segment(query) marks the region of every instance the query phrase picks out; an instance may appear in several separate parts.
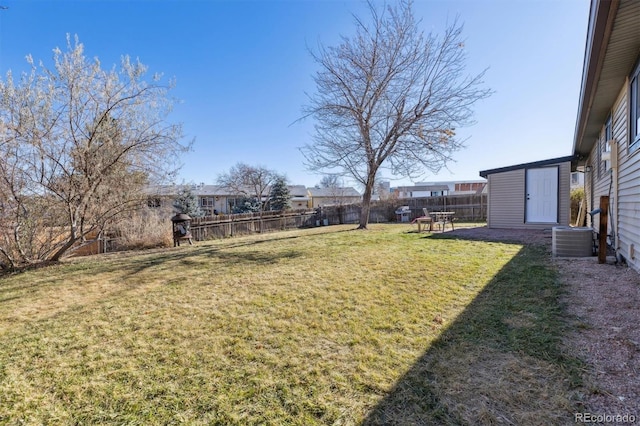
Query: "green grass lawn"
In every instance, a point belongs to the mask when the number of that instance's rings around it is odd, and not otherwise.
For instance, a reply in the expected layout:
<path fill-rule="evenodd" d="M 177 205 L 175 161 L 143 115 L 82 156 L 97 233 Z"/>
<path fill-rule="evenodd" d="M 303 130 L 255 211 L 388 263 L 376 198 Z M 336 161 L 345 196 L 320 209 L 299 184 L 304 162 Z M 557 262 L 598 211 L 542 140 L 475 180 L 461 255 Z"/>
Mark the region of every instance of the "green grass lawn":
<path fill-rule="evenodd" d="M 199 243 L 195 246 L 133 254 L 121 254 L 82 259 L 0 278 L 0 424 L 300 424 L 569 424 L 575 409 L 571 396 L 578 383 L 579 362 L 563 353 L 560 341 L 564 326 L 558 281 L 544 249 L 513 244 L 463 240 L 441 235 L 417 234 L 407 225 L 373 225 L 369 231 L 354 231 L 352 225 L 285 232 Z"/>

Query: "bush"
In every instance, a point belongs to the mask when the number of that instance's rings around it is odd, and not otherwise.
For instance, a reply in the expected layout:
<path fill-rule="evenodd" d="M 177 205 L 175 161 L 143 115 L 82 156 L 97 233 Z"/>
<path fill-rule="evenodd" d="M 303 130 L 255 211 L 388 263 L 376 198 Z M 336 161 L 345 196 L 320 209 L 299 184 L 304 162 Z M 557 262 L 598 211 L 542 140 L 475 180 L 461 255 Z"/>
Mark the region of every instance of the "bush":
<path fill-rule="evenodd" d="M 109 235 L 115 237 L 115 241 L 111 248 L 112 251 L 120 251 L 164 247 L 172 247 L 173 243 L 171 218 L 173 214 L 173 210 L 169 208 L 160 209 L 156 208 L 153 209 L 147 208 L 132 213 L 130 217 L 122 220 L 115 224 L 110 230 Z"/>
<path fill-rule="evenodd" d="M 570 197 L 571 224 L 575 224 L 577 220 L 581 201 L 585 199 L 585 193 L 584 188 L 580 187 L 581 188 L 575 188 L 571 190 Z M 581 226 L 585 224 L 579 224 Z"/>

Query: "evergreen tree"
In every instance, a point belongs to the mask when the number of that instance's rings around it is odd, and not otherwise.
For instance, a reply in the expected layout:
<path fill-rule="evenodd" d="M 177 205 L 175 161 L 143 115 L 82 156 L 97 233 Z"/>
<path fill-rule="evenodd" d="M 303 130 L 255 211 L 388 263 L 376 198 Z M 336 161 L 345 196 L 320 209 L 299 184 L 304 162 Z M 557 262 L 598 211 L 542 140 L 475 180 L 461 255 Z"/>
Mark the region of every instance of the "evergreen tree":
<path fill-rule="evenodd" d="M 271 210 L 286 210 L 291 208 L 290 199 L 291 201 L 291 195 L 286 183 L 285 179 L 279 177 L 274 184 L 271 189 L 269 200 Z"/>
<path fill-rule="evenodd" d="M 251 197 L 244 197 L 233 207 L 232 212 L 235 214 L 250 213 L 261 212 L 261 203 L 258 202 L 257 198 Z"/>
<path fill-rule="evenodd" d="M 174 203 L 174 207 L 179 211 L 177 212 L 186 214 L 192 218 L 196 218 L 204 216 L 203 212 L 200 208 L 198 197 L 194 193 L 191 185 L 183 185 L 178 192 L 177 197 Z"/>

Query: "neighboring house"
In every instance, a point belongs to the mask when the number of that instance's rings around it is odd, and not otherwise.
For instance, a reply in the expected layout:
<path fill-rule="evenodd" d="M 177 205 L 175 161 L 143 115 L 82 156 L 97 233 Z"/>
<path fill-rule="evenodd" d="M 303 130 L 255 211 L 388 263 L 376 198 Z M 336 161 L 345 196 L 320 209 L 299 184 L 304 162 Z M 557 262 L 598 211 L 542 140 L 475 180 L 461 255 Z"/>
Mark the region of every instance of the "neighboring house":
<path fill-rule="evenodd" d="M 386 181 L 382 181 L 374 186 L 373 193 L 371 197 L 371 201 L 375 201 L 388 200 L 391 195 L 391 191 L 390 182 Z"/>
<path fill-rule="evenodd" d="M 573 156 L 564 157 L 481 171 L 480 176 L 488 180 L 488 196 L 487 227 L 492 228 L 525 229 L 545 229 L 554 226 L 568 226 L 570 219 L 570 173 L 572 165 Z"/>
<path fill-rule="evenodd" d="M 219 185 L 210 185 L 200 184 L 198 185 L 192 185 L 192 191 L 198 197 L 200 208 L 206 216 L 213 216 L 215 211 L 221 214 L 228 214 L 232 212 L 234 207 L 244 199 L 246 195 L 240 194 Z M 165 186 L 156 186 L 146 189 L 149 194 L 148 207 L 171 207 L 175 199 L 177 193 L 180 186 L 176 185 L 167 185 Z M 305 209 L 310 207 L 310 198 L 304 185 L 288 185 L 291 196 L 291 209 Z M 269 189 L 267 189 L 263 195 L 263 202 L 267 202 L 269 195 Z"/>
<path fill-rule="evenodd" d="M 147 195 L 147 206 L 150 208 L 172 208 L 178 191 L 178 186 L 174 185 L 153 185 L 145 188 L 144 191 Z"/>
<path fill-rule="evenodd" d="M 191 190 L 194 195 L 198 197 L 198 201 L 201 210 L 205 216 L 211 216 L 216 211 L 223 214 L 230 213 L 233 207 L 243 196 L 230 191 L 224 187 L 217 185 L 211 185 L 200 184 L 196 185 L 191 185 Z M 149 207 L 172 207 L 176 197 L 182 185 L 163 185 L 151 187 L 147 190 L 150 195 L 148 202 Z"/>
<path fill-rule="evenodd" d="M 458 181 L 436 182 L 428 182 L 418 183 L 412 186 L 401 186 L 391 189 L 399 198 L 420 198 L 436 196 L 455 195 L 466 195 L 480 193 L 484 190 L 487 182 L 484 180 L 473 180 L 469 181 Z"/>
<path fill-rule="evenodd" d="M 422 198 L 427 197 L 449 195 L 449 186 L 445 184 L 429 183 L 419 183 L 412 186 L 400 186 L 392 189 L 399 199 L 408 198 Z"/>
<path fill-rule="evenodd" d="M 299 209 L 305 209 L 311 207 L 311 199 L 308 193 L 306 186 L 302 185 L 290 185 L 288 187 L 291 197 L 290 204 L 292 209 L 296 210 Z"/>
<path fill-rule="evenodd" d="M 571 190 L 572 190 L 585 187 L 584 186 L 584 172 L 580 171 L 575 171 L 571 173 L 570 178 L 570 186 Z"/>
<path fill-rule="evenodd" d="M 591 4 L 583 73 L 573 147 L 574 154 L 580 158 L 579 168 L 585 172 L 585 194 L 588 212 L 600 207 L 600 196 L 609 196 L 609 240 L 618 255 L 622 257 L 636 270 L 640 270 L 640 257 L 635 254 L 640 244 L 640 222 L 637 217 L 640 206 L 640 0 L 601 1 L 592 0 Z M 588 224 L 598 230 L 599 219 L 596 214 L 592 219 L 587 215 Z"/>
<path fill-rule="evenodd" d="M 202 185 L 196 185 L 193 189 L 194 194 L 198 197 L 199 201 L 200 207 L 205 216 L 213 216 L 215 212 L 222 214 L 226 214 L 231 212 L 233 207 L 244 197 L 235 193 L 220 185 Z"/>
<path fill-rule="evenodd" d="M 245 195 L 234 193 L 223 187 L 215 185 L 206 185 L 195 193 L 202 199 L 214 199 L 214 206 L 218 212 L 226 214 L 232 212 L 234 207 L 245 198 Z M 304 209 L 309 208 L 310 200 L 305 186 L 301 185 L 287 185 L 291 196 L 290 203 L 292 209 Z M 267 203 L 271 192 L 270 188 L 266 188 L 262 198 L 263 203 Z M 246 193 L 252 193 L 248 189 Z"/>
<path fill-rule="evenodd" d="M 333 188 L 308 188 L 308 194 L 310 198 L 312 208 L 322 207 L 336 205 L 341 205 L 358 203 L 362 201 L 362 195 L 352 187 L 335 187 Z"/>
<path fill-rule="evenodd" d="M 462 195 L 475 194 L 486 193 L 487 183 L 486 179 L 481 181 L 466 181 L 454 182 L 453 190 L 451 191 L 451 195 Z"/>

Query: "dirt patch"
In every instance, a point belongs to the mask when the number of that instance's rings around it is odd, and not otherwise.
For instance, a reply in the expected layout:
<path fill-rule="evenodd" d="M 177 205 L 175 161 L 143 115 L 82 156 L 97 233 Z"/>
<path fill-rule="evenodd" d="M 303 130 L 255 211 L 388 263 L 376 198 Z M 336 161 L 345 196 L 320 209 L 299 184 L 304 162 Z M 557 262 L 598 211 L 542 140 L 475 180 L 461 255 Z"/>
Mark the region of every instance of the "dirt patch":
<path fill-rule="evenodd" d="M 588 363 L 589 367 L 585 380 L 587 387 L 584 397 L 585 410 L 592 413 L 605 414 L 633 414 L 638 422 L 640 403 L 640 308 L 640 277 L 635 271 L 627 267 L 608 264 L 599 264 L 594 257 L 583 260 L 558 259 L 554 261 L 568 289 L 566 302 L 569 314 L 575 319 L 576 330 L 567 340 L 568 346 L 582 359 Z"/>
<path fill-rule="evenodd" d="M 567 290 L 564 302 L 573 324 L 573 332 L 565 338 L 566 349 L 588 364 L 583 378 L 585 386 L 579 397 L 584 412 L 596 416 L 607 416 L 601 424 L 628 424 L 631 415 L 637 423 L 640 419 L 640 275 L 629 267 L 610 264 L 599 264 L 596 257 L 569 259 L 565 258 L 559 259 L 551 258 L 550 250 L 552 239 L 551 231 L 521 230 L 497 230 L 480 227 L 455 230 L 453 234 L 464 238 L 494 241 L 510 241 L 531 244 L 548 245 L 551 262 L 556 267 Z M 628 417 L 616 419 L 616 415 Z"/>

